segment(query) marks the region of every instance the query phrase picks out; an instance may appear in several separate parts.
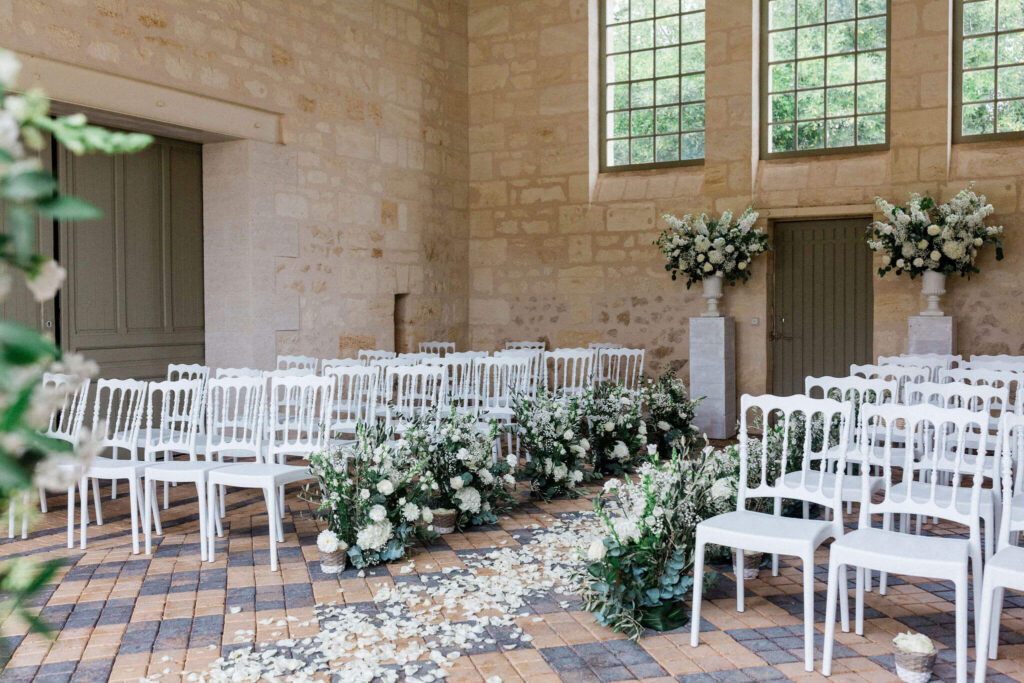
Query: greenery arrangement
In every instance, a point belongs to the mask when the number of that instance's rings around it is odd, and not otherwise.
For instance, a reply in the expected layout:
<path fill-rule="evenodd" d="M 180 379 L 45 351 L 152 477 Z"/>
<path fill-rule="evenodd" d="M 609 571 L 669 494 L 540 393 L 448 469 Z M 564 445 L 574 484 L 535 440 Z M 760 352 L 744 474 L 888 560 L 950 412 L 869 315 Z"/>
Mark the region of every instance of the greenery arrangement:
<path fill-rule="evenodd" d="M 593 472 L 594 476 L 609 475 L 619 476 L 634 469 L 646 450 L 648 429 L 641 412 L 641 396 L 619 384 L 599 384 L 585 395 L 584 405 L 589 429 L 589 444 L 591 448 Z"/>
<path fill-rule="evenodd" d="M 875 202 L 885 219 L 871 223 L 867 231 L 867 244 L 872 251 L 882 253 L 882 265 L 877 272 L 882 276 L 891 271 L 898 275 L 906 273 L 912 278 L 929 271 L 966 276 L 979 272 L 975 262 L 980 249 L 986 244 L 994 244 L 996 260 L 1003 259 L 1003 248 L 1000 239 L 1003 232 L 1002 226 L 986 225 L 986 219 L 994 213 L 994 207 L 988 203 L 985 196 L 975 194 L 972 184 L 941 205 L 928 195 L 912 194 L 906 207 L 894 205 L 879 197 Z"/>
<path fill-rule="evenodd" d="M 523 448 L 530 457 L 522 471 L 532 484 L 532 496 L 547 501 L 559 496 L 578 497 L 576 486 L 584 479 L 584 468 L 591 445 L 584 436 L 585 415 L 578 397 L 554 394 L 540 390 L 535 398 L 518 395 L 513 400 L 516 433 Z"/>
<path fill-rule="evenodd" d="M 667 458 L 674 451 L 684 454 L 689 453 L 699 445 L 700 432 L 693 422 L 695 408 L 704 398 L 690 400 L 688 391 L 683 381 L 670 373 L 665 373 L 654 381 L 648 380 L 643 389 L 643 401 L 646 407 L 646 421 L 649 441 L 656 445 L 661 456 Z"/>
<path fill-rule="evenodd" d="M 693 284 L 713 276 L 722 276 L 725 282 L 731 285 L 749 280 L 749 267 L 754 257 L 768 250 L 768 236 L 759 229 L 752 229 L 759 216 L 750 206 L 736 222 L 731 211 L 725 211 L 718 220 L 709 218 L 707 214 L 687 214 L 681 219 L 671 215 L 662 216 L 669 225 L 654 242 L 668 260 L 664 268 L 670 272 L 673 280 L 681 276 L 685 277 L 687 289 Z"/>
<path fill-rule="evenodd" d="M 317 477 L 320 492 L 319 511 L 326 516 L 329 530 L 333 531 L 340 547 L 344 545 L 354 567 L 363 568 L 401 559 L 417 539 L 428 541 L 435 536 L 430 528 L 432 514 L 428 504 L 431 486 L 420 478 L 426 471 L 426 461 L 416 456 L 405 440 L 393 440 L 390 431 L 381 425 L 370 427 L 361 424 L 358 428 L 355 443 L 341 448 L 333 448 L 310 455 L 310 472 Z"/>
<path fill-rule="evenodd" d="M 515 501 L 510 490 L 516 484 L 512 472 L 517 459 L 511 454 L 505 459 L 494 459 L 494 447 L 498 434 L 498 425 L 493 421 L 481 429 L 475 415 L 458 411 L 454 406 L 449 413 L 438 416 L 436 409 L 420 415 L 411 423 L 404 436 L 415 459 L 426 462 L 421 481 L 430 485 L 429 504 L 433 509 L 453 509 L 457 511 L 455 529 L 498 522 L 497 515 L 510 509 Z"/>
<path fill-rule="evenodd" d="M 50 118 L 48 100 L 39 90 L 13 94 L 21 64 L 11 52 L 0 49 L 0 181 L 0 196 L 5 216 L 4 231 L 0 236 L 0 299 L 7 295 L 11 282 L 10 271 L 21 271 L 32 294 L 41 303 L 54 297 L 66 273 L 50 256 L 35 252 L 37 216 L 64 221 L 80 221 L 102 217 L 102 213 L 88 202 L 60 193 L 56 179 L 44 169 L 34 154 L 46 146 L 46 134 L 75 154 L 97 151 L 113 154 L 136 152 L 152 142 L 150 136 L 111 132 L 88 124 L 83 114 Z M 67 394 L 44 389 L 40 382 L 45 371 L 69 374 L 78 379 L 66 388 L 69 392 L 97 372 L 96 365 L 77 356 L 63 355 L 51 338 L 11 320 L 0 320 L 0 509 L 27 515 L 35 508 L 37 486 L 64 491 L 78 477 L 96 448 L 88 434 L 82 434 L 83 443 L 73 444 L 42 435 L 51 412 L 62 405 Z M 0 565 L 0 622 L 6 623 L 8 615 L 16 612 L 33 630 L 49 633 L 47 626 L 28 606 L 33 595 L 52 579 L 61 561 L 38 562 L 24 556 Z"/>
<path fill-rule="evenodd" d="M 725 500 L 712 497 L 712 487 L 722 473 L 710 448 L 686 460 L 676 453 L 669 460 L 660 462 L 655 454 L 641 467 L 635 479 L 609 480 L 594 507 L 608 535 L 594 543 L 587 551 L 588 566 L 582 578 L 584 608 L 594 613 L 600 623 L 637 640 L 645 628 L 668 631 L 688 622 L 688 611 L 683 601 L 692 589 L 696 526 L 700 522 L 725 510 Z M 710 573 L 700 580 L 711 579 Z"/>

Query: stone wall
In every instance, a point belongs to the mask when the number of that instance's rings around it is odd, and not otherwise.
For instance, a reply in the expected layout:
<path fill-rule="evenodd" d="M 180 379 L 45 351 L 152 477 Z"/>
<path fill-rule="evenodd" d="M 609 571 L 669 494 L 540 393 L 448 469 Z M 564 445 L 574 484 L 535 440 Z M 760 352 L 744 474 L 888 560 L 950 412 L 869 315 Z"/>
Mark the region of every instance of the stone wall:
<path fill-rule="evenodd" d="M 990 250 L 980 258 L 981 276 L 947 285 L 946 308 L 960 318 L 958 343 L 962 352 L 1024 352 L 1024 322 L 1012 272 L 1024 256 L 1020 227 L 1024 212 L 1018 179 L 1024 166 L 1024 143 L 948 144 L 948 3 L 940 0 L 893 0 L 891 145 L 889 151 L 767 161 L 757 161 L 757 71 L 754 58 L 759 2 L 707 2 L 707 158 L 703 167 L 597 174 L 593 165 L 595 126 L 591 121 L 596 65 L 591 31 L 596 31 L 596 0 L 469 0 L 470 179 L 470 339 L 474 346 L 487 348 L 512 338 L 544 337 L 554 346 L 609 340 L 648 348 L 650 370 L 686 368 L 688 318 L 703 309 L 698 292 L 671 281 L 652 242 L 661 228 L 661 214 L 742 209 L 753 202 L 770 232 L 772 219 L 872 214 L 875 195 L 902 200 L 910 191 L 929 192 L 944 199 L 973 179 L 994 204 L 1006 229 L 1007 260 L 997 265 Z M 744 288 L 726 288 L 725 310 L 737 318 L 738 373 L 741 392 L 761 392 L 768 386 L 768 260 L 755 263 L 750 282 Z M 904 351 L 907 317 L 924 307 L 919 281 L 890 277 L 875 280 L 875 354 Z"/>
<path fill-rule="evenodd" d="M 277 353 L 302 353 L 327 357 L 352 354 L 360 347 L 391 347 L 394 330 L 392 312 L 395 293 L 409 294 L 407 340 L 454 339 L 465 345 L 468 309 L 468 149 L 466 1 L 462 0 L 229 0 L 138 3 L 127 0 L 30 0 L 0 4 L 0 44 L 17 51 L 282 114 L 286 144 L 239 154 L 256 168 L 237 167 L 253 181 L 230 177 L 230 167 L 219 166 L 207 182 L 206 236 L 208 253 L 207 276 L 208 356 L 217 365 L 241 358 L 234 344 L 247 344 L 253 326 L 273 332 L 250 351 L 261 365 Z M 250 319 L 243 321 L 225 288 L 262 293 Z M 250 260 L 267 266 L 255 273 L 234 271 L 232 251 L 254 250 Z M 236 240 L 239 230 L 280 231 L 248 241 Z M 231 156 L 209 149 L 208 161 L 215 165 Z M 278 311 L 280 301 L 290 302 L 292 312 Z"/>

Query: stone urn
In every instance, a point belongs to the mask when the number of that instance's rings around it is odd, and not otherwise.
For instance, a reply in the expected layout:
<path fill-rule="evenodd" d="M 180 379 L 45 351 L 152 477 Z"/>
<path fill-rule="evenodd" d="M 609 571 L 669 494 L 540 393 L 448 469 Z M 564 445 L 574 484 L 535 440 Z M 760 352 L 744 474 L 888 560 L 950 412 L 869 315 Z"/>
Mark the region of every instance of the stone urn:
<path fill-rule="evenodd" d="M 718 302 L 723 296 L 723 275 L 711 275 L 702 280 L 703 293 L 701 294 L 706 301 L 707 308 L 701 315 L 701 317 L 721 317 L 721 313 L 718 306 Z"/>
<path fill-rule="evenodd" d="M 927 308 L 919 314 L 922 316 L 941 317 L 944 313 L 939 306 L 940 299 L 946 292 L 945 288 L 946 274 L 938 271 L 929 270 L 922 273 L 922 292 L 927 298 Z"/>

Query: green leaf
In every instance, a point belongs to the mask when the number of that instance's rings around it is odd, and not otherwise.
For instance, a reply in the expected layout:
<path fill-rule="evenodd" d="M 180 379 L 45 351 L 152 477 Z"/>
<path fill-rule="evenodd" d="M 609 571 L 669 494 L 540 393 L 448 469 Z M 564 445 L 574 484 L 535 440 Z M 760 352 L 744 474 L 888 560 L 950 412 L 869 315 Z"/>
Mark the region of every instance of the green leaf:
<path fill-rule="evenodd" d="M 59 356 L 59 351 L 53 342 L 29 327 L 7 320 L 0 320 L 0 356 L 4 361 L 19 366 L 32 364 L 45 357 L 55 357 Z"/>
<path fill-rule="evenodd" d="M 50 173 L 42 170 L 33 170 L 18 174 L 5 176 L 0 184 L 0 192 L 4 199 L 17 202 L 22 201 L 31 201 L 51 197 L 58 189 L 57 182 Z"/>
<path fill-rule="evenodd" d="M 36 206 L 40 213 L 59 220 L 92 220 L 100 218 L 104 215 L 102 211 L 87 201 L 72 196 L 62 195 L 57 195 L 37 202 Z"/>

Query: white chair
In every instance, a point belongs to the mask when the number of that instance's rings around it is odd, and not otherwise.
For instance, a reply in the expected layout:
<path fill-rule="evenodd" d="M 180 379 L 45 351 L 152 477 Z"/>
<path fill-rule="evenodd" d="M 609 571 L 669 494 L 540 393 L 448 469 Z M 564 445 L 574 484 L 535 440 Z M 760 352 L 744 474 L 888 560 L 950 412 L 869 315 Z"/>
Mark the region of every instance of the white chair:
<path fill-rule="evenodd" d="M 474 412 L 477 399 L 474 391 L 473 376 L 475 362 L 480 357 L 474 353 L 450 353 L 443 357 L 426 360 L 425 364 L 442 368 L 444 373 L 444 395 L 447 401 L 463 412 Z"/>
<path fill-rule="evenodd" d="M 133 555 L 139 553 L 139 524 L 143 497 L 141 493 L 146 462 L 138 458 L 138 437 L 145 411 L 148 387 L 145 381 L 100 379 L 97 383 L 93 412 L 92 432 L 104 454 L 93 459 L 80 484 L 82 506 L 80 527 L 80 546 L 83 551 L 87 547 L 88 504 L 89 483 L 91 479 L 97 525 L 103 525 L 103 521 L 98 482 L 102 480 L 114 483 L 122 479 L 128 481 Z M 123 449 L 127 454 L 125 458 L 118 457 Z M 104 456 L 107 449 L 111 452 L 109 457 Z"/>
<path fill-rule="evenodd" d="M 330 366 L 325 371 L 325 375 L 333 381 L 332 392 L 334 399 L 333 408 L 328 420 L 328 436 L 334 441 L 346 442 L 351 441 L 340 437 L 351 434 L 354 438 L 359 423 L 370 423 L 375 420 L 374 407 L 375 395 L 379 382 L 380 369 L 375 367 Z"/>
<path fill-rule="evenodd" d="M 976 646 L 976 660 L 975 683 L 984 683 L 988 659 L 997 659 L 999 627 L 1005 589 L 1024 591 L 1024 548 L 1018 547 L 1013 539 L 1024 529 L 1024 493 L 1021 486 L 1024 445 L 1024 417 L 1017 415 L 1004 415 L 1001 429 L 1000 466 L 1003 503 L 999 528 L 997 552 L 986 564 L 980 607 L 976 605 L 976 618 L 979 628 Z M 987 657 L 982 651 L 984 643 L 988 643 Z"/>
<path fill-rule="evenodd" d="M 386 406 L 386 423 L 397 434 L 404 432 L 409 422 L 418 416 L 440 406 L 446 399 L 444 392 L 445 377 L 443 368 L 429 365 L 399 366 L 386 368 L 383 388 L 385 393 L 383 399 Z"/>
<path fill-rule="evenodd" d="M 1010 412 L 1020 414 L 1024 405 L 1021 401 L 1022 396 L 1020 392 L 1024 377 L 1024 372 L 1012 372 L 1003 370 L 979 369 L 965 369 L 958 368 L 940 371 L 938 381 L 939 383 L 954 382 L 970 385 L 983 385 L 1006 389 L 1009 395 L 1009 404 L 1005 406 L 999 406 L 1003 412 Z"/>
<path fill-rule="evenodd" d="M 931 374 L 930 381 L 937 381 L 939 372 L 950 369 L 963 360 L 962 356 L 949 354 L 902 354 L 898 356 L 878 356 L 878 365 L 897 365 L 907 367 L 915 367 L 928 368 Z"/>
<path fill-rule="evenodd" d="M 321 374 L 326 376 L 328 369 L 336 367 L 353 367 L 366 366 L 365 362 L 359 359 L 347 358 L 343 359 L 323 359 L 321 362 Z"/>
<path fill-rule="evenodd" d="M 414 365 L 418 364 L 439 358 L 438 354 L 430 353 L 400 353 L 395 356 L 395 360 L 400 361 L 407 365 Z"/>
<path fill-rule="evenodd" d="M 317 358 L 301 355 L 278 355 L 276 362 L 276 369 L 280 370 L 297 369 L 306 370 L 315 373 L 319 362 Z"/>
<path fill-rule="evenodd" d="M 850 364 L 850 376 L 860 376 L 869 379 L 894 379 L 899 382 L 900 390 L 899 402 L 904 402 L 904 388 L 906 384 L 911 383 L 930 381 L 932 372 L 927 368 L 894 365 Z"/>
<path fill-rule="evenodd" d="M 544 353 L 545 366 L 546 386 L 552 393 L 559 393 L 569 396 L 576 396 L 581 395 L 592 386 L 594 370 L 595 352 L 589 349 L 577 348 L 565 348 Z"/>
<path fill-rule="evenodd" d="M 47 437 L 64 441 L 74 446 L 78 445 L 90 388 L 90 380 L 71 375 L 52 373 L 44 373 L 39 391 L 63 397 L 58 406 L 51 412 L 46 430 L 42 433 Z M 68 525 L 69 547 L 73 547 L 74 507 L 74 486 L 68 488 Z M 40 509 L 42 513 L 47 513 L 46 491 L 39 486 Z M 27 517 L 23 522 L 24 535 L 27 531 Z"/>
<path fill-rule="evenodd" d="M 800 557 L 803 565 L 805 669 L 813 672 L 814 602 L 814 553 L 827 538 L 842 538 L 841 495 L 848 422 L 852 419 L 852 405 L 827 399 L 813 399 L 802 396 L 781 397 L 768 395 L 756 397 L 745 394 L 741 399 L 740 452 L 740 468 L 737 510 L 701 522 L 697 525 L 691 630 L 691 646 L 698 647 L 705 549 L 708 543 L 734 548 L 741 558 L 745 549 Z M 810 426 L 813 420 L 822 420 L 826 426 L 839 422 L 839 460 L 835 479 L 827 481 L 810 468 L 811 463 L 824 457 L 824 450 L 830 446 L 828 437 L 815 452 Z M 821 505 L 833 511 L 830 521 L 781 517 L 782 499 L 795 499 Z M 794 427 L 794 418 L 804 417 L 801 469 L 790 468 L 790 439 L 801 435 Z M 763 427 L 770 424 L 782 430 L 782 446 L 779 453 L 768 454 Z M 775 500 L 775 515 L 746 510 L 746 501 L 750 498 L 771 498 Z M 760 472 L 758 484 L 750 488 L 748 471 L 752 442 L 759 454 Z M 742 569 L 736 572 L 737 611 L 744 612 L 744 581 Z M 768 480 L 769 457 L 778 458 L 778 477 L 773 481 Z M 791 472 L 799 476 L 795 479 L 788 478 Z"/>
<path fill-rule="evenodd" d="M 397 354 L 393 351 L 381 350 L 359 350 L 357 354 L 357 358 L 364 361 L 368 366 L 373 360 L 384 359 L 391 359 L 395 358 Z"/>
<path fill-rule="evenodd" d="M 443 357 L 456 351 L 456 346 L 454 342 L 434 341 L 428 341 L 418 343 L 418 352 L 436 355 Z"/>
<path fill-rule="evenodd" d="M 623 345 L 618 343 L 604 342 L 592 342 L 588 344 L 588 348 L 593 350 L 608 349 L 619 349 L 623 348 Z"/>
<path fill-rule="evenodd" d="M 165 483 L 165 510 L 168 504 L 166 484 L 171 483 L 191 483 L 196 486 L 199 505 L 199 523 L 200 539 L 205 538 L 206 526 L 205 486 L 207 471 L 221 465 L 208 459 L 197 460 L 196 442 L 199 431 L 198 423 L 200 407 L 204 402 L 201 396 L 202 386 L 199 380 L 179 380 L 150 383 L 147 399 L 147 415 L 146 426 L 141 433 L 147 465 L 144 469 L 144 525 L 146 554 L 151 554 L 152 537 L 151 516 L 156 500 L 156 482 Z M 173 454 L 186 454 L 189 460 L 172 460 Z M 205 546 L 201 546 L 201 558 L 205 560 Z M 162 453 L 164 460 L 157 463 L 157 456 Z M 162 534 L 157 516 L 157 533 Z"/>
<path fill-rule="evenodd" d="M 523 388 L 523 393 L 527 398 L 534 399 L 538 394 L 539 390 L 546 385 L 546 375 L 545 351 L 537 349 L 508 349 L 494 352 L 494 357 L 518 357 L 525 358 L 528 363 L 528 382 Z"/>
<path fill-rule="evenodd" d="M 627 389 L 634 391 L 640 388 L 643 372 L 645 349 L 633 349 L 604 347 L 597 350 L 597 365 L 596 376 L 600 381 L 623 385 Z"/>
<path fill-rule="evenodd" d="M 883 467 L 886 484 L 883 498 L 875 503 L 866 491 L 860 507 L 858 528 L 835 541 L 830 548 L 827 607 L 825 628 L 823 673 L 830 676 L 835 624 L 835 603 L 842 580 L 844 603 L 847 595 L 845 576 L 847 567 L 856 567 L 856 633 L 863 636 L 864 573 L 866 569 L 951 581 L 955 588 L 957 682 L 965 683 L 967 673 L 968 616 L 968 560 L 974 570 L 974 603 L 979 605 L 982 574 L 979 517 L 983 477 L 978 458 L 973 467 L 968 465 L 966 441 L 973 432 L 979 434 L 979 447 L 987 447 L 988 419 L 978 411 L 923 405 L 907 405 L 862 406 L 862 440 L 871 427 L 880 427 L 883 433 Z M 941 536 L 920 536 L 893 530 L 887 522 L 895 515 L 926 515 L 965 525 L 970 530 L 968 539 Z M 973 481 L 966 499 L 943 492 L 949 490 L 938 483 L 937 454 L 951 452 L 955 460 L 953 488 L 959 488 L 963 476 L 970 475 Z M 894 485 L 894 465 L 891 457 L 892 447 L 902 437 L 931 467 L 921 465 L 916 458 L 904 458 L 900 485 Z M 883 514 L 883 528 L 872 527 L 871 515 Z M 898 424 L 906 435 L 897 438 L 894 431 Z M 843 619 L 843 630 L 848 631 L 848 619 Z"/>
<path fill-rule="evenodd" d="M 217 368 L 215 374 L 215 378 L 242 377 L 262 377 L 264 371 L 248 368 Z"/>
<path fill-rule="evenodd" d="M 985 355 L 981 354 L 972 354 L 969 360 L 973 363 L 996 363 L 1015 364 L 1024 367 L 1024 356 L 1020 355 L 1006 354 Z"/>
<path fill-rule="evenodd" d="M 546 342 L 542 341 L 508 341 L 505 345 L 505 350 L 533 350 L 546 351 Z"/>
<path fill-rule="evenodd" d="M 528 383 L 529 361 L 524 357 L 511 356 L 479 359 L 474 362 L 472 392 L 476 398 L 475 413 L 481 422 L 488 422 L 492 420 L 508 425 L 512 423 L 515 415 L 514 402 L 516 395 L 521 394 L 524 386 Z M 512 453 L 512 433 L 508 430 L 506 437 L 508 452 Z"/>
<path fill-rule="evenodd" d="M 306 458 L 312 453 L 322 448 L 324 441 L 324 432 L 327 427 L 333 399 L 332 389 L 334 382 L 332 377 L 310 376 L 275 377 L 271 379 L 269 403 L 267 462 L 285 464 L 289 456 Z"/>

